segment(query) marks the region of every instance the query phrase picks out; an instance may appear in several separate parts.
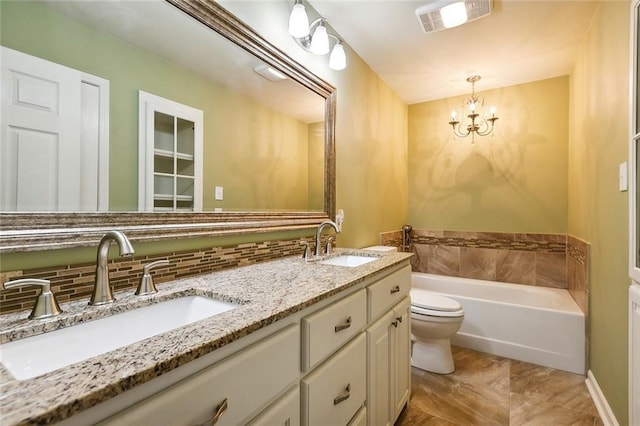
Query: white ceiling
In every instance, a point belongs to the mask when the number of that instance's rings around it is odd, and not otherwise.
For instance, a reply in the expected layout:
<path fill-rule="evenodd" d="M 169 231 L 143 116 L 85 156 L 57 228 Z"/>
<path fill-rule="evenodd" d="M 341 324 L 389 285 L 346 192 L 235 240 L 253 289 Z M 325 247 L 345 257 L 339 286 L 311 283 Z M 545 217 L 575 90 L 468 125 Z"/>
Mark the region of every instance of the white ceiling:
<path fill-rule="evenodd" d="M 414 10 L 431 1 L 387 0 L 309 0 L 311 4 L 374 71 L 408 104 L 468 93 L 471 89 L 465 78 L 474 74 L 482 75 L 482 79 L 477 85 L 478 91 L 507 86 L 570 74 L 579 47 L 591 22 L 598 2 L 581 0 L 561 1 L 494 0 L 492 15 L 455 28 L 424 34 Z"/>

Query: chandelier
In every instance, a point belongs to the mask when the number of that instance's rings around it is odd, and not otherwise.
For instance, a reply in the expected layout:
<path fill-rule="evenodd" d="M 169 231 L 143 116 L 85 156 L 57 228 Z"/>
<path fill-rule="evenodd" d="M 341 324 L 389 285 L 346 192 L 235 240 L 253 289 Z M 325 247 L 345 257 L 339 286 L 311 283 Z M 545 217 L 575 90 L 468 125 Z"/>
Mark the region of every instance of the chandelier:
<path fill-rule="evenodd" d="M 499 118 L 495 115 L 496 109 L 492 106 L 487 114 L 484 108 L 484 98 L 476 95 L 475 90 L 475 84 L 482 78 L 476 74 L 465 79 L 472 85 L 472 92 L 470 96 L 464 100 L 460 113 L 461 119 L 457 120 L 458 114 L 454 109 L 451 114 L 451 120 L 449 123 L 452 127 L 454 135 L 460 137 L 466 137 L 471 135 L 473 144 L 475 140 L 475 135 L 484 136 L 488 135 L 493 131 L 495 122 Z M 461 116 L 467 107 L 469 112 L 465 118 Z"/>

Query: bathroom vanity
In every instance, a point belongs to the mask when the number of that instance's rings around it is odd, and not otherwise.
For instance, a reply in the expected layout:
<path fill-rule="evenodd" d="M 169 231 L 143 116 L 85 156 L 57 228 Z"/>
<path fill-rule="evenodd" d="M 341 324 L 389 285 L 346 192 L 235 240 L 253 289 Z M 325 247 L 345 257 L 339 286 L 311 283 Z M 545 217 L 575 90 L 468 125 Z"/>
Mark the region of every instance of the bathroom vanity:
<path fill-rule="evenodd" d="M 21 338 L 148 304 L 186 295 L 198 295 L 236 303 L 234 309 L 30 379 L 17 380 L 0 365 L 0 381 L 5 397 L 0 414 L 6 424 L 62 422 L 66 424 L 287 424 L 319 425 L 330 424 L 393 424 L 408 400 L 410 389 L 410 277 L 409 254 L 397 253 L 385 254 L 349 250 L 350 254 L 375 257 L 371 262 L 353 267 L 305 261 L 297 256 L 165 283 L 155 295 L 143 297 L 119 293 L 113 306 L 87 306 L 86 301 L 63 304 L 64 314 L 38 322 L 25 320 L 26 313 L 5 315 L 0 320 L 2 343 Z M 346 253 L 338 249 L 333 258 Z M 142 327 L 146 324 L 128 324 L 132 327 Z"/>

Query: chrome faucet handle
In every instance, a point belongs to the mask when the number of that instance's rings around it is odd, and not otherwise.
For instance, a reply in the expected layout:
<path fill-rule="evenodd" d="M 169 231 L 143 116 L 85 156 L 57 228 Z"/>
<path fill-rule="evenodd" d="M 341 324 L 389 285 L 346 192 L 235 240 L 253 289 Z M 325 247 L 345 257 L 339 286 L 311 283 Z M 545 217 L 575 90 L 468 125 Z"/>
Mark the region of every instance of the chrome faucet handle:
<path fill-rule="evenodd" d="M 332 244 L 335 239 L 335 237 L 331 236 L 327 239 L 325 250 L 325 254 L 328 255 L 332 254 L 333 246 Z"/>
<path fill-rule="evenodd" d="M 150 273 L 151 270 L 159 267 L 168 265 L 170 264 L 169 260 L 163 259 L 165 260 L 160 260 L 146 264 L 143 268 L 143 275 L 140 282 L 135 294 L 141 296 L 153 294 L 158 292 L 158 291 L 153 281 L 152 276 Z"/>
<path fill-rule="evenodd" d="M 300 241 L 300 246 L 304 246 L 304 251 L 302 257 L 305 260 L 310 260 L 311 256 L 311 249 L 309 245 L 309 242 L 305 240 Z"/>
<path fill-rule="evenodd" d="M 31 319 L 40 319 L 52 317 L 62 313 L 54 294 L 50 289 L 50 281 L 41 279 L 23 279 L 6 282 L 2 285 L 4 289 L 9 289 L 26 286 L 33 285 L 41 287 L 41 291 L 35 300 L 33 308 L 28 318 Z"/>

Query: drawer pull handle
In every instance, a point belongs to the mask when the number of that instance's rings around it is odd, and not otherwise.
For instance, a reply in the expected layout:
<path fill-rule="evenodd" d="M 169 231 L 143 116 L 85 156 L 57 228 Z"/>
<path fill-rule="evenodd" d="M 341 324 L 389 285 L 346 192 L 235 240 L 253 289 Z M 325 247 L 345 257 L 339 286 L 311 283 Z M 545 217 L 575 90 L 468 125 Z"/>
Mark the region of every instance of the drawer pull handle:
<path fill-rule="evenodd" d="M 350 397 L 350 385 L 349 383 L 346 387 L 345 391 L 346 392 L 334 398 L 334 405 L 338 405 L 340 403 L 346 400 Z"/>
<path fill-rule="evenodd" d="M 397 319 L 391 322 L 393 323 L 391 323 L 396 329 L 398 326 L 398 321 Z"/>
<path fill-rule="evenodd" d="M 402 319 L 403 320 L 401 316 L 400 317 L 396 317 L 396 320 L 400 323 L 402 323 Z"/>
<path fill-rule="evenodd" d="M 390 290 L 390 294 L 394 294 L 400 292 L 400 288 L 399 285 L 397 285 Z"/>
<path fill-rule="evenodd" d="M 336 333 L 340 331 L 344 330 L 350 327 L 352 323 L 352 320 L 350 315 L 343 324 L 336 325 L 335 328 L 334 327 Z"/>
<path fill-rule="evenodd" d="M 228 401 L 226 397 L 216 408 L 216 411 L 214 415 L 209 419 L 202 423 L 196 426 L 213 426 L 217 423 L 220 418 L 226 411 L 228 407 Z"/>

